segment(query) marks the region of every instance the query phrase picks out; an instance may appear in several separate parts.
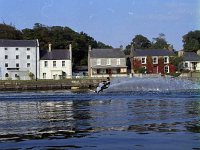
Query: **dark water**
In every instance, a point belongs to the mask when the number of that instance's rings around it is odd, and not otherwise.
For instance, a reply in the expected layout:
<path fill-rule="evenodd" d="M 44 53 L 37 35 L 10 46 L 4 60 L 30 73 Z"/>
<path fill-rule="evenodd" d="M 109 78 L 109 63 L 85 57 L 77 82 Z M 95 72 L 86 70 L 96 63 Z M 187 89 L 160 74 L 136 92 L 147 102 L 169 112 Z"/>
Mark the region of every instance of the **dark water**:
<path fill-rule="evenodd" d="M 152 150 L 200 150 L 200 90 L 190 90 L 192 91 L 172 92 L 132 92 L 96 94 L 85 92 L 54 91 L 42 92 L 24 92 L 20 93 L 10 92 L 0 92 L 0 149 L 15 150 L 30 150 L 77 149 L 92 149 L 105 150 L 109 149 Z"/>

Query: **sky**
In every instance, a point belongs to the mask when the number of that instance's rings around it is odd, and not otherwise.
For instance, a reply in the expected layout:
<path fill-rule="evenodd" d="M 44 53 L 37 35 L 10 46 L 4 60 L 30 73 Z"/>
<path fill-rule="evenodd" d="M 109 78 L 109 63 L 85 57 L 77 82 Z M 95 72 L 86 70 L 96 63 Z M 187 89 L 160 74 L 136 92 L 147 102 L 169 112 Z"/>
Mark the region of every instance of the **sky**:
<path fill-rule="evenodd" d="M 77 32 L 85 32 L 96 40 L 117 48 L 121 45 L 125 46 L 129 44 L 136 35 L 140 34 L 146 37 L 151 41 L 154 38 L 158 37 L 160 33 L 164 33 L 166 40 L 169 44 L 172 44 L 175 50 L 181 50 L 183 46 L 182 40 L 182 36 L 191 31 L 200 30 L 200 0 L 0 0 L 0 23 L 12 24 L 18 29 L 33 28 L 35 23 L 40 23 L 49 26 L 67 26 Z"/>

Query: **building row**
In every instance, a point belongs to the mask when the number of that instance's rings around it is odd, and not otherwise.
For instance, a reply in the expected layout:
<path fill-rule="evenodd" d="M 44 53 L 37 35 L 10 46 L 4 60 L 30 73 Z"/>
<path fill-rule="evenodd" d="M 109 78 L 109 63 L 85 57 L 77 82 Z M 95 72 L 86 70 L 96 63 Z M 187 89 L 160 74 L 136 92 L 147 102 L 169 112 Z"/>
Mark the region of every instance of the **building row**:
<path fill-rule="evenodd" d="M 6 40 L 0 39 L 0 79 L 4 80 L 7 79 L 12 79 L 14 80 L 19 79 L 23 80 L 36 79 L 58 79 L 71 78 L 73 74 L 72 73 L 72 48 L 71 44 L 67 49 L 51 49 L 51 43 L 48 50 L 40 50 L 39 41 L 37 40 Z M 177 70 L 171 60 L 176 56 L 172 50 L 163 49 L 157 50 L 158 49 L 139 50 L 132 48 L 129 56 L 125 55 L 123 50 L 119 48 L 107 49 L 93 49 L 89 45 L 88 54 L 88 65 L 87 70 L 88 76 L 93 77 L 105 77 L 109 76 L 113 77 L 126 76 L 131 73 L 132 74 L 137 73 L 160 74 L 164 74 L 173 73 L 177 71 Z M 180 51 L 179 56 L 183 58 L 183 61 L 180 65 L 180 69 L 190 71 L 200 71 L 200 50 L 196 53 L 192 52 L 186 52 Z"/>

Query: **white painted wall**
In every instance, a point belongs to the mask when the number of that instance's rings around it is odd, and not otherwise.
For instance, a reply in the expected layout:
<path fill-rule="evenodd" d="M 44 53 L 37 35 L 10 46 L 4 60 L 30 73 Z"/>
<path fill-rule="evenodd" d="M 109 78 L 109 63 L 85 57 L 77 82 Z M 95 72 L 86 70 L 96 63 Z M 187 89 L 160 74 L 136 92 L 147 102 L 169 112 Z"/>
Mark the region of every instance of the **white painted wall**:
<path fill-rule="evenodd" d="M 16 73 L 20 78 L 21 80 L 30 79 L 28 75 L 29 72 L 32 72 L 35 76 L 36 78 L 36 72 L 37 72 L 37 77 L 38 75 L 39 77 L 39 47 L 0 47 L 0 79 L 7 79 L 7 77 L 5 77 L 5 74 L 8 73 L 10 78 L 14 80 L 17 79 L 15 76 Z M 17 62 L 19 65 L 19 70 L 8 70 L 8 68 L 17 68 L 16 66 Z M 19 55 L 19 59 L 16 59 L 16 55 Z M 27 59 L 27 55 L 30 55 L 30 59 Z M 27 63 L 30 63 L 30 67 L 27 67 Z M 9 56 L 8 57 L 8 59 L 5 59 L 5 55 Z M 5 63 L 9 64 L 8 65 L 8 67 L 5 67 Z M 27 48 L 30 48 L 30 50 L 27 50 Z M 7 48 L 7 50 L 4 49 Z M 15 49 L 18 48 L 18 50 Z M 37 69 L 37 71 L 36 71 L 36 67 Z M 37 59 L 36 57 L 37 54 Z M 37 67 L 35 66 L 37 65 Z"/>
<path fill-rule="evenodd" d="M 60 79 L 59 75 L 62 75 L 62 72 L 65 72 L 66 74 L 66 78 L 70 78 L 72 77 L 72 73 L 71 60 L 40 60 L 40 79 Z M 56 61 L 56 67 L 53 67 L 53 61 Z M 62 67 L 62 61 L 65 61 L 65 67 Z M 48 63 L 48 65 L 49 66 L 45 67 L 45 61 L 49 62 Z M 46 77 L 44 77 L 44 74 L 46 74 Z"/>

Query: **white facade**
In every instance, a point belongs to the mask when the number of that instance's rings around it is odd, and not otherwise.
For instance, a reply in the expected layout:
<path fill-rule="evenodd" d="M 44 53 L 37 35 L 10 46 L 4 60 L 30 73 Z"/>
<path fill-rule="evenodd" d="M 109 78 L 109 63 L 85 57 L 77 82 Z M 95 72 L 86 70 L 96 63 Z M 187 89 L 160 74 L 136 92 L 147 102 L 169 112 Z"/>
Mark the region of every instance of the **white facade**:
<path fill-rule="evenodd" d="M 65 78 L 71 78 L 72 76 L 72 71 L 71 60 L 40 60 L 40 79 L 53 79 L 55 80 Z"/>
<path fill-rule="evenodd" d="M 39 76 L 39 42 L 37 41 L 34 42 L 36 43 L 34 47 L 30 46 L 23 47 L 19 45 L 18 47 L 13 46 L 9 47 L 5 46 L 0 46 L 0 79 L 4 80 L 8 79 L 17 80 L 15 79 L 26 80 L 30 80 L 29 73 L 33 73 L 34 74 L 34 78 L 38 78 Z M 12 40 L 9 40 L 10 43 L 12 43 Z"/>
<path fill-rule="evenodd" d="M 40 64 L 40 79 L 52 79 L 57 80 L 67 78 L 71 78 L 72 76 L 72 47 L 70 43 L 69 49 L 51 50 L 51 44 L 49 44 L 49 49 L 42 57 L 41 55 Z"/>
<path fill-rule="evenodd" d="M 198 62 L 185 61 L 184 60 L 183 65 L 184 70 L 196 71 L 200 71 L 200 61 Z"/>

